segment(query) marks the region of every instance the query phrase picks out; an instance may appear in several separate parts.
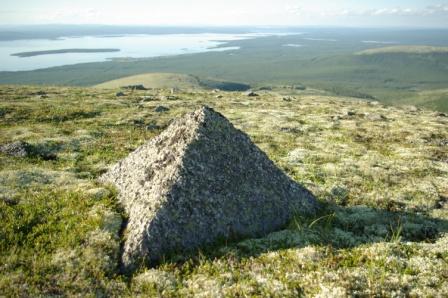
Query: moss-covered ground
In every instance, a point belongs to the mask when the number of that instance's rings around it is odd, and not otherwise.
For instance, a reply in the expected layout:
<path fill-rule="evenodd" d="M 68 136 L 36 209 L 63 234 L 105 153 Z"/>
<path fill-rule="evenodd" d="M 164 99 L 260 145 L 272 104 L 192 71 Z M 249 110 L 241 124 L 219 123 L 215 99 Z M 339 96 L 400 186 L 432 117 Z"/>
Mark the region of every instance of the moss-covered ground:
<path fill-rule="evenodd" d="M 448 117 L 443 114 L 410 107 L 387 107 L 378 103 L 325 95 L 317 91 L 275 90 L 252 98 L 236 92 L 181 91 L 172 98 L 167 90 L 134 91 L 123 97 L 115 97 L 116 90 L 101 90 L 77 88 L 27 87 L 0 86 L 0 144 L 21 140 L 55 158 L 43 158 L 38 155 L 22 158 L 0 155 L 0 296 L 146 296 L 253 297 L 314 296 L 318 297 L 373 296 L 403 297 L 408 296 L 448 297 Z M 118 204 L 114 190 L 96 182 L 96 178 L 112 164 L 163 130 L 172 119 L 203 104 L 213 107 L 246 133 L 288 175 L 311 190 L 325 207 L 316 218 L 296 218 L 284 229 L 260 239 L 247 239 L 239 242 L 223 243 L 187 256 L 171 256 L 154 268 L 142 268 L 132 276 L 122 276 L 119 270 L 120 236 L 126 215 Z M 157 106 L 168 107 L 169 111 L 155 112 Z M 44 91 L 46 96 L 38 95 L 37 91 Z"/>

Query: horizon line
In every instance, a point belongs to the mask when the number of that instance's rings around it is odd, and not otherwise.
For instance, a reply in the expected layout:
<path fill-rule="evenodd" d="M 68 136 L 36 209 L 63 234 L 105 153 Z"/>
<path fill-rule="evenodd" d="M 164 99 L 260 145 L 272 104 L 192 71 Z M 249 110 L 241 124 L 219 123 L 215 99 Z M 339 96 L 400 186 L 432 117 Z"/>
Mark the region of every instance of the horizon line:
<path fill-rule="evenodd" d="M 310 25 L 288 24 L 279 25 L 259 24 L 251 24 L 253 25 L 246 24 L 238 25 L 224 24 L 220 25 L 212 24 L 161 24 L 120 24 L 82 23 L 78 24 L 74 23 L 50 23 L 28 24 L 25 23 L 21 24 L 0 24 L 0 27 L 22 27 L 45 26 L 91 26 L 124 27 L 143 27 L 188 28 L 313 28 L 320 29 L 318 28 L 326 29 L 330 28 L 343 29 L 406 29 L 413 29 L 417 30 L 421 29 L 444 30 L 448 30 L 448 27 L 424 26 L 365 26 L 355 25 L 351 26 L 347 25 L 346 26 L 338 25 Z"/>

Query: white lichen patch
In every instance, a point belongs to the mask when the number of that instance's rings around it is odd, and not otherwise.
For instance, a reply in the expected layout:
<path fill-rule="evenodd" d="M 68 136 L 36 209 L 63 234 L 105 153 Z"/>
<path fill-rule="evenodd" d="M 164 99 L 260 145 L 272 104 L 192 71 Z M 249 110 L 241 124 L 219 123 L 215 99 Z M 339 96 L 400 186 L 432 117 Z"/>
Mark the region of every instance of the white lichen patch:
<path fill-rule="evenodd" d="M 133 278 L 133 285 L 137 291 L 144 291 L 145 288 L 151 288 L 155 289 L 158 293 L 163 294 L 164 292 L 176 290 L 175 289 L 177 285 L 177 281 L 174 275 L 168 272 L 163 271 L 155 269 L 149 269 L 144 272 L 139 274 Z"/>

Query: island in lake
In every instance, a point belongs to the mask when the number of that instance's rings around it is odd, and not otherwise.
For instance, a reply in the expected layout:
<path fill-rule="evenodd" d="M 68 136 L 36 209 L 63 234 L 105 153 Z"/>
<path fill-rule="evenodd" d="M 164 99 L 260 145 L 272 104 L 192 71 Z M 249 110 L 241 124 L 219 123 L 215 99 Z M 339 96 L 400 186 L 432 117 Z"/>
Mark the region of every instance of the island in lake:
<path fill-rule="evenodd" d="M 11 54 L 11 56 L 15 56 L 23 58 L 44 55 L 60 54 L 73 53 L 94 53 L 115 52 L 119 52 L 120 50 L 121 49 L 109 48 L 105 48 L 101 49 L 61 49 L 55 50 L 37 51 L 23 52 Z"/>

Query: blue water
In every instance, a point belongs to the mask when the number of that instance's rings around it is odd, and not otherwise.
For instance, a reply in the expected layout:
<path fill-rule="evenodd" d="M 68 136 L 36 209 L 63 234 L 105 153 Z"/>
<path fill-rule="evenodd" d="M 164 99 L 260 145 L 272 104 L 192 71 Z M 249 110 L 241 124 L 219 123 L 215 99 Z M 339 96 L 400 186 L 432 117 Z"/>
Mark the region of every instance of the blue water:
<path fill-rule="evenodd" d="M 111 36 L 88 36 L 64 38 L 53 40 L 40 39 L 26 40 L 0 41 L 0 71 L 8 71 L 31 70 L 73 64 L 104 61 L 113 58 L 139 58 L 164 56 L 213 51 L 235 50 L 236 48 L 223 47 L 222 45 L 227 41 L 254 38 L 272 34 L 255 33 L 257 34 L 180 34 L 158 35 L 133 35 Z M 98 53 L 76 53 L 52 54 L 23 58 L 10 55 L 21 52 L 42 51 L 64 49 L 70 49 L 73 48 L 87 49 L 112 48 L 120 49 L 120 52 Z"/>

